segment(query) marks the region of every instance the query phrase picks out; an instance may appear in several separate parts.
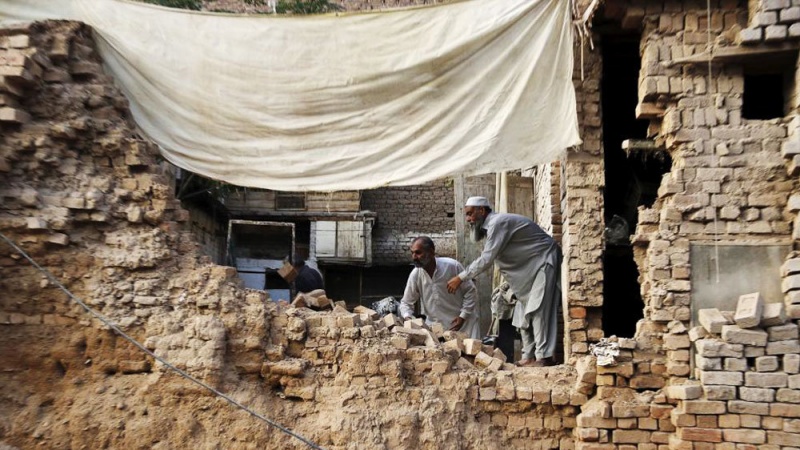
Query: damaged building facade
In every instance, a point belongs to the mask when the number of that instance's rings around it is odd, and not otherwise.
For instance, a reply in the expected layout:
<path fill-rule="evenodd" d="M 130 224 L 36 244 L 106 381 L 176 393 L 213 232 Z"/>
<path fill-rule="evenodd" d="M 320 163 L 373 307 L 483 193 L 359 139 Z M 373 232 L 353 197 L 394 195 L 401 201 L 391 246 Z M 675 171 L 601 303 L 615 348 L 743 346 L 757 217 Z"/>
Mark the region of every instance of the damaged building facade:
<path fill-rule="evenodd" d="M 87 313 L 56 285 L 56 280 L 156 355 L 325 448 L 442 448 L 683 449 L 800 448 L 800 264 L 797 257 L 800 157 L 797 52 L 800 33 L 800 7 L 789 0 L 735 1 L 607 1 L 593 14 L 593 43 L 576 39 L 574 77 L 583 145 L 567 151 L 562 160 L 521 172 L 532 180 L 532 216 L 560 240 L 564 253 L 564 365 L 548 368 L 515 368 L 490 349 L 438 330 L 420 330 L 344 304 L 326 312 L 271 302 L 263 290 L 245 289 L 236 269 L 212 263 L 226 249 L 202 245 L 189 223 L 200 223 L 175 197 L 175 172 L 160 161 L 155 145 L 138 137 L 124 98 L 103 70 L 89 29 L 74 23 L 43 23 L 0 30 L 0 231 L 56 278 L 48 278 L 5 241 L 0 246 L 0 338 L 5 344 L 0 351 L 0 445 L 13 448 L 303 448 L 307 446 L 236 409 L 152 359 Z M 460 178 L 440 184 L 452 194 L 453 228 L 401 229 L 383 208 L 408 196 L 391 190 L 360 193 L 358 209 L 377 213 L 377 225 L 370 235 L 373 261 L 392 266 L 404 255 L 375 247 L 376 240 L 411 232 L 442 233 L 463 260 L 460 200 L 487 182 Z M 620 353 L 614 366 L 598 366 L 590 346 L 616 334 Z M 407 205 L 411 215 L 424 201 Z"/>

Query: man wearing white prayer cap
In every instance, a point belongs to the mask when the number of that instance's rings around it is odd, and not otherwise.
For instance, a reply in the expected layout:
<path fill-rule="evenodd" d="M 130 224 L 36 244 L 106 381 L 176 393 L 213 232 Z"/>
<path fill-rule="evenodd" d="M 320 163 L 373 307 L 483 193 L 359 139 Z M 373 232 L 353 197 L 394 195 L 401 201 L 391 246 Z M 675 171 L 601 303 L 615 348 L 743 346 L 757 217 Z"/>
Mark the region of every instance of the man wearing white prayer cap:
<path fill-rule="evenodd" d="M 511 323 L 519 329 L 522 337 L 522 358 L 517 364 L 523 366 L 547 366 L 556 364 L 553 357 L 556 345 L 558 303 L 561 299 L 560 270 L 562 255 L 559 247 L 555 240 L 530 219 L 516 214 L 494 213 L 486 197 L 470 197 L 465 204 L 464 212 L 470 227 L 471 239 L 476 242 L 486 239 L 481 255 L 464 270 L 448 281 L 448 291 L 453 292 L 466 280 L 471 280 L 495 264 L 518 298 Z"/>

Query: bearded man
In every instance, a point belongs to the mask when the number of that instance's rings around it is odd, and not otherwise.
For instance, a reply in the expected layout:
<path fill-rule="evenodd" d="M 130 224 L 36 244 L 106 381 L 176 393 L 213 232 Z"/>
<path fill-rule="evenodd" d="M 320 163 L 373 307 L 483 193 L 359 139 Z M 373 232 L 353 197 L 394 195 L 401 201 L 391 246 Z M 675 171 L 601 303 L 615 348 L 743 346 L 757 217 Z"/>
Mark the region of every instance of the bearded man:
<path fill-rule="evenodd" d="M 553 357 L 556 345 L 557 318 L 558 304 L 561 298 L 560 276 L 561 252 L 555 240 L 530 219 L 516 214 L 494 213 L 485 197 L 470 197 L 466 202 L 464 212 L 470 227 L 470 235 L 474 243 L 486 239 L 482 253 L 469 267 L 448 281 L 448 292 L 455 292 L 462 284 L 472 279 L 496 263 L 499 270 L 518 297 L 511 323 L 519 329 L 522 339 L 522 358 L 517 364 L 521 366 L 548 366 L 557 364 Z"/>
<path fill-rule="evenodd" d="M 426 322 L 430 324 L 437 322 L 449 327 L 450 330 L 463 332 L 470 338 L 479 339 L 480 335 L 478 312 L 476 308 L 477 298 L 477 289 L 472 281 L 468 280 L 452 292 L 448 292 L 446 281 L 464 270 L 463 266 L 454 259 L 436 256 L 434 242 L 428 236 L 420 236 L 413 240 L 411 246 L 412 263 L 415 267 L 410 274 L 399 308 L 400 315 L 405 319 L 413 317 L 415 303 L 420 300 L 422 312 L 426 315 Z"/>

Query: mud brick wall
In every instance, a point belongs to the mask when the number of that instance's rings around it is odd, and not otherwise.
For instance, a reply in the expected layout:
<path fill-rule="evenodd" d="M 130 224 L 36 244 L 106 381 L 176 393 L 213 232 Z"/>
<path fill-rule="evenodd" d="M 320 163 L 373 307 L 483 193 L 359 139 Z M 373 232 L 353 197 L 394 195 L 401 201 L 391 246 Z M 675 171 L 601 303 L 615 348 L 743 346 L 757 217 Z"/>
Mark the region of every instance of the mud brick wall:
<path fill-rule="evenodd" d="M 565 353 L 572 356 L 587 355 L 589 342 L 599 340 L 602 336 L 600 310 L 603 301 L 602 294 L 603 273 L 601 256 L 604 247 L 603 188 L 605 183 L 602 150 L 602 135 L 600 101 L 600 80 L 602 72 L 602 63 L 598 46 L 593 52 L 584 51 L 584 79 L 581 81 L 580 50 L 577 46 L 575 67 L 573 76 L 576 92 L 578 116 L 583 145 L 576 150 L 569 150 L 562 165 L 564 193 L 563 202 L 563 228 L 562 247 L 564 255 L 566 278 L 563 283 L 566 294 L 564 309 L 565 313 Z"/>
<path fill-rule="evenodd" d="M 561 203 L 562 203 L 561 174 L 562 165 L 560 161 L 555 162 L 538 166 L 532 170 L 531 176 L 534 178 L 534 219 L 542 228 L 553 236 L 557 242 L 561 243 L 563 221 Z"/>
<path fill-rule="evenodd" d="M 189 214 L 178 206 L 168 174 L 159 167 L 156 146 L 137 137 L 124 98 L 103 71 L 88 27 L 60 21 L 1 30 L 0 51 L 19 50 L 18 62 L 1 65 L 2 119 L 0 123 L 0 232 L 12 239 L 75 294 L 161 358 L 328 449 L 363 448 L 479 449 L 503 446 L 539 449 L 574 448 L 571 432 L 581 405 L 588 400 L 588 390 L 576 391 L 575 370 L 569 366 L 526 370 L 503 362 L 493 350 L 457 337 L 428 345 L 414 341 L 415 326 L 377 320 L 370 314 L 353 314 L 340 307 L 323 313 L 272 302 L 264 291 L 243 289 L 234 268 L 210 264 L 189 229 Z M 4 242 L 0 244 L 0 341 L 0 448 L 46 448 L 302 448 L 300 442 L 275 431 L 178 376 L 91 317 Z M 452 208 L 452 190 L 442 183 L 419 191 L 419 206 L 440 194 Z M 449 230 L 422 217 L 419 231 L 432 234 Z M 408 211 L 419 213 L 417 204 L 408 204 Z"/>
<path fill-rule="evenodd" d="M 748 0 L 749 15 L 748 24 L 739 34 L 739 41 L 744 45 L 752 45 L 762 43 L 778 43 L 790 40 L 796 40 L 800 38 L 800 2 L 789 0 Z"/>
<path fill-rule="evenodd" d="M 373 229 L 373 263 L 377 265 L 388 265 L 407 264 L 411 260 L 409 251 L 411 240 L 420 235 L 428 235 L 434 240 L 438 255 L 456 258 L 456 249 L 453 183 L 449 180 L 440 180 L 423 185 L 374 189 L 362 192 L 361 209 L 377 212 L 378 216 L 376 224 Z"/>

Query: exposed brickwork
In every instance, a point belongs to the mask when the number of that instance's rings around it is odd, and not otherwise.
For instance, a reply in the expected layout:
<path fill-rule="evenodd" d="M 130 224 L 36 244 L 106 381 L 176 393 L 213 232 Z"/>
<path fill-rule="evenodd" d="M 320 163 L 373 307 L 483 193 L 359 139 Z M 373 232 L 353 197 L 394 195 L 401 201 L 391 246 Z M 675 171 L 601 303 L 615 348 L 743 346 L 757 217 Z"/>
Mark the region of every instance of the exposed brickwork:
<path fill-rule="evenodd" d="M 601 259 L 604 242 L 603 206 L 604 168 L 602 154 L 602 136 L 600 102 L 600 79 L 602 72 L 599 48 L 592 52 L 586 51 L 584 55 L 584 79 L 581 80 L 580 56 L 576 54 L 576 68 L 573 76 L 576 89 L 577 107 L 581 134 L 584 144 L 576 151 L 568 151 L 563 167 L 564 187 L 562 241 L 566 270 L 565 344 L 564 348 L 572 357 L 588 353 L 588 343 L 602 337 L 600 314 L 603 276 Z"/>
<path fill-rule="evenodd" d="M 428 184 L 416 186 L 384 188 L 362 191 L 361 209 L 377 212 L 378 219 L 373 231 L 373 263 L 379 265 L 405 264 L 409 263 L 409 248 L 411 240 L 420 235 L 428 235 L 435 241 L 438 255 L 443 256 L 456 257 L 456 249 L 453 186 L 451 180 L 440 180 Z"/>

